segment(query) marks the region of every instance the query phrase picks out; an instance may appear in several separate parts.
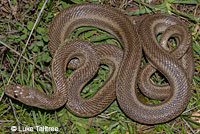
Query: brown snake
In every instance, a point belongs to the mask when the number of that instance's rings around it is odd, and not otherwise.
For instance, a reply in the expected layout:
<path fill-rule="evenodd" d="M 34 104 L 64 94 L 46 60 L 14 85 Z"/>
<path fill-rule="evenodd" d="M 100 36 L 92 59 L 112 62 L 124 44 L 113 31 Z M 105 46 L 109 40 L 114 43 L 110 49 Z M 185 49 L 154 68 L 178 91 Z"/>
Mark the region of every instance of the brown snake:
<path fill-rule="evenodd" d="M 94 116 L 100 113 L 104 110 L 115 100 L 116 96 L 120 106 L 125 113 L 132 119 L 141 123 L 150 124 L 162 123 L 170 120 L 178 116 L 186 107 L 190 98 L 190 82 L 193 76 L 193 70 L 194 66 L 192 53 L 191 38 L 188 29 L 183 22 L 172 16 L 159 14 L 148 17 L 143 21 L 137 30 L 128 18 L 121 12 L 107 6 L 92 4 L 83 4 L 69 7 L 61 11 L 54 19 L 49 30 L 49 48 L 54 55 L 52 62 L 52 73 L 55 87 L 53 95 L 46 95 L 33 87 L 18 85 L 10 85 L 6 86 L 5 91 L 7 95 L 20 101 L 28 105 L 39 107 L 45 109 L 56 109 L 64 105 L 73 113 L 79 116 L 87 117 Z M 164 85 L 167 92 L 163 96 L 158 93 L 153 93 L 152 88 L 148 91 L 142 90 L 143 93 L 152 98 L 161 99 L 165 99 L 163 102 L 153 105 L 143 103 L 136 95 L 136 90 L 137 78 L 139 78 L 139 85 L 144 85 L 140 83 L 148 80 L 151 74 L 147 78 L 143 78 L 142 75 L 145 72 L 139 71 L 142 56 L 142 47 L 150 64 L 157 69 L 167 78 L 169 85 Z M 106 44 L 95 46 L 86 41 L 74 40 L 64 43 L 64 40 L 68 37 L 73 30 L 82 26 L 93 26 L 108 32 L 116 37 L 123 47 L 123 52 L 117 47 Z M 109 78 L 102 87 L 98 90 L 96 94 L 89 98 L 83 99 L 80 95 L 81 90 L 95 74 L 98 68 L 99 64 L 105 64 L 109 66 L 110 72 Z M 156 37 L 159 33 L 163 33 L 160 43 L 166 49 L 166 40 L 171 36 L 175 37 L 179 43 L 176 49 L 171 54 L 160 46 L 157 41 Z M 66 78 L 65 74 L 67 65 L 72 65 L 75 60 L 79 59 L 81 65 L 77 66 L 70 76 Z M 175 32 L 171 32 L 170 27 L 174 25 L 179 25 Z M 147 83 L 148 84 L 156 87 L 160 86 Z M 62 42 L 64 45 L 59 46 Z M 138 76 L 140 72 L 141 78 Z M 156 71 L 154 69 L 151 73 Z"/>

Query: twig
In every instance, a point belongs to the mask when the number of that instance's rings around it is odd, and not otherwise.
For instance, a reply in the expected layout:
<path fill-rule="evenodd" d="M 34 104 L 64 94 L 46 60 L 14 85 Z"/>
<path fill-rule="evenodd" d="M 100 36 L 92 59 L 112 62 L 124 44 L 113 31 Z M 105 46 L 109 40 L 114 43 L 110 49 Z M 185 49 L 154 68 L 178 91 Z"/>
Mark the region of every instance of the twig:
<path fill-rule="evenodd" d="M 9 106 L 6 111 L 3 112 L 0 116 L 1 117 L 8 111 L 10 110 L 11 106 Z"/>
<path fill-rule="evenodd" d="M 191 111 L 192 110 L 196 109 L 196 108 L 200 107 L 200 105 L 198 105 L 190 109 L 183 112 L 182 114 L 184 114 Z"/>
<path fill-rule="evenodd" d="M 16 64 L 13 71 L 12 72 L 12 73 L 8 81 L 7 85 L 9 85 L 10 81 L 12 78 L 16 69 L 23 54 L 24 53 L 29 42 L 33 32 L 36 26 L 36 24 L 37 24 L 42 13 L 46 4 L 48 1 L 49 0 L 45 0 L 45 1 L 39 13 L 39 15 L 38 15 L 33 27 L 26 42 L 25 46 L 20 54 L 20 55 Z M 15 108 L 14 107 L 12 102 L 10 98 L 9 99 L 10 103 L 13 110 L 13 113 L 18 124 L 18 125 L 21 124 L 16 116 Z"/>
<path fill-rule="evenodd" d="M 67 134 L 67 133 L 64 127 L 62 122 L 60 120 L 58 116 L 57 112 L 55 112 L 57 120 L 58 120 L 61 125 L 61 127 L 64 133 Z"/>
<path fill-rule="evenodd" d="M 89 118 L 88 121 L 88 125 L 87 129 L 89 129 L 90 128 L 92 124 L 93 118 Z"/>
<path fill-rule="evenodd" d="M 70 124 L 70 117 L 68 112 L 66 112 L 67 116 L 67 119 Z M 72 130 L 72 126 L 73 125 L 69 124 L 69 129 L 70 127 L 71 134 L 74 134 Z"/>
<path fill-rule="evenodd" d="M 4 45 L 6 47 L 12 51 L 16 54 L 20 56 L 20 53 L 15 50 L 9 46 L 5 43 L 0 40 L 0 44 Z M 41 68 L 37 65 L 35 65 L 35 63 L 24 56 L 22 56 L 23 58 L 32 64 L 36 67 L 41 70 Z"/>
<path fill-rule="evenodd" d="M 29 42 L 33 32 L 36 26 L 43 11 L 47 2 L 49 1 L 47 0 L 46 0 L 43 5 L 39 13 L 39 15 L 38 15 L 33 27 L 26 42 L 25 46 L 20 54 L 20 55 L 16 64 L 13 71 L 12 72 L 12 73 L 8 81 L 7 85 L 8 85 L 13 76 L 16 69 L 23 54 L 24 53 Z"/>
<path fill-rule="evenodd" d="M 3 92 L 0 97 L 0 103 L 4 95 L 4 92 Z"/>
<path fill-rule="evenodd" d="M 194 131 L 186 120 L 182 118 L 185 123 L 191 131 L 193 134 L 195 134 L 195 131 Z"/>
<path fill-rule="evenodd" d="M 12 102 L 10 98 L 9 99 L 10 103 L 13 110 L 13 113 L 16 120 L 18 124 L 18 127 L 21 123 L 22 124 L 18 119 L 16 115 L 16 112 Z"/>
<path fill-rule="evenodd" d="M 4 78 L 3 77 L 1 69 L 0 71 L 1 75 L 3 84 L 5 86 Z M 4 95 L 4 91 L 1 95 L 0 99 L 0 103 Z M 2 65 L 2 62 L 4 61 L 2 60 L 0 65 Z M 3 60 L 3 55 L 2 54 L 2 58 Z"/>

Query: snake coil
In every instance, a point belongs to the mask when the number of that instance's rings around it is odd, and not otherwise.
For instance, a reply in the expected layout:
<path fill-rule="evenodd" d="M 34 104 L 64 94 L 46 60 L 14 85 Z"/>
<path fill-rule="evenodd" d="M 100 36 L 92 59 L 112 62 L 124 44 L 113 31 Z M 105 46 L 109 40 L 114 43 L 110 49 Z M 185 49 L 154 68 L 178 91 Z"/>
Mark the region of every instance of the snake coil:
<path fill-rule="evenodd" d="M 94 4 L 80 4 L 62 10 L 54 19 L 49 30 L 49 37 L 50 41 L 48 45 L 53 56 L 52 65 L 52 72 L 54 83 L 54 94 L 47 95 L 32 87 L 20 85 L 9 85 L 5 87 L 5 93 L 9 96 L 18 100 L 28 105 L 38 107 L 45 109 L 56 109 L 66 104 L 67 109 L 76 115 L 84 117 L 90 117 L 99 114 L 103 111 L 117 98 L 121 109 L 132 119 L 141 123 L 150 124 L 162 123 L 170 120 L 178 116 L 186 107 L 190 98 L 190 82 L 193 76 L 193 70 L 194 66 L 192 53 L 191 40 L 191 36 L 187 27 L 183 22 L 176 18 L 168 15 L 157 14 L 147 17 L 140 25 L 137 30 L 128 18 L 121 12 L 107 6 Z M 72 31 L 80 26 L 91 26 L 99 28 L 115 36 L 122 46 L 123 50 L 113 45 L 105 44 L 94 46 L 87 41 L 77 40 L 72 40 L 65 43 L 64 40 L 69 37 Z M 105 64 L 109 66 L 110 71 L 109 78 L 97 92 L 96 94 L 89 98 L 83 99 L 80 95 L 81 90 L 96 73 L 100 64 Z M 139 99 L 136 93 L 136 87 L 138 81 L 142 92 L 147 96 L 154 99 L 164 99 L 163 102 L 154 105 L 146 104 Z M 158 69 L 167 79 L 169 84 L 159 86 L 151 83 L 148 78 Z M 167 41 L 171 36 L 176 38 L 178 44 L 176 49 L 171 52 L 167 51 Z M 145 65 L 144 69 L 140 70 L 140 66 L 142 55 L 142 48 L 149 62 Z M 66 78 L 65 73 L 67 65 L 75 69 L 70 76 Z M 163 35 L 158 43 L 157 39 L 157 35 L 162 33 Z M 147 70 L 151 70 L 147 75 Z"/>

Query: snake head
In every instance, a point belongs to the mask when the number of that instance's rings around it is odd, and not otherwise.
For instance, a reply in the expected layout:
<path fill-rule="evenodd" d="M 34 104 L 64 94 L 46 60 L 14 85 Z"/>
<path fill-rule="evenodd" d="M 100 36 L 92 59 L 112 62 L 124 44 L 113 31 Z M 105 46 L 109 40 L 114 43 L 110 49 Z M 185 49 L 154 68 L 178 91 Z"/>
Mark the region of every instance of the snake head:
<path fill-rule="evenodd" d="M 23 103 L 28 105 L 33 104 L 34 96 L 29 86 L 15 85 L 7 85 L 4 90 L 5 94 L 12 98 L 17 100 Z"/>

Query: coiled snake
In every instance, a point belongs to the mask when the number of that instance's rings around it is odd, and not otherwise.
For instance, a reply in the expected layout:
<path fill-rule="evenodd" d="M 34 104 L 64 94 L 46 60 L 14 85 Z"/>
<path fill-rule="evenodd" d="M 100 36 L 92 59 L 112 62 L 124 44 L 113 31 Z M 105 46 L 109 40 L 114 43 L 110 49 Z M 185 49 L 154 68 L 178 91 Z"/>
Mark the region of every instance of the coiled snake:
<path fill-rule="evenodd" d="M 170 120 L 178 116 L 186 107 L 190 98 L 190 82 L 193 76 L 193 71 L 194 67 L 191 42 L 191 36 L 188 29 L 183 22 L 176 18 L 168 15 L 157 14 L 148 17 L 142 21 L 140 25 L 136 28 L 126 16 L 121 12 L 107 6 L 92 4 L 82 4 L 69 7 L 61 11 L 54 19 L 49 30 L 49 39 L 50 37 L 49 48 L 53 54 L 52 67 L 52 72 L 54 83 L 54 94 L 46 95 L 33 87 L 20 85 L 9 85 L 5 87 L 5 93 L 9 96 L 18 100 L 28 105 L 38 107 L 45 109 L 56 109 L 66 104 L 67 109 L 76 115 L 84 117 L 94 116 L 100 113 L 104 110 L 117 98 L 119 104 L 122 110 L 132 119 L 141 123 L 150 124 L 162 123 Z M 119 48 L 115 46 L 107 44 L 92 46 L 89 42 L 80 40 L 72 40 L 65 43 L 64 41 L 70 34 L 73 30 L 82 26 L 93 26 L 108 32 L 116 37 L 123 47 L 123 51 Z M 100 64 L 105 64 L 109 66 L 110 71 L 109 78 L 96 94 L 89 98 L 83 99 L 80 95 L 81 90 L 96 73 Z M 164 101 L 158 104 L 152 105 L 144 103 L 137 97 L 136 90 L 137 81 L 142 90 L 142 92 L 150 98 L 159 99 L 164 99 Z M 161 86 L 150 83 L 149 78 L 155 71 L 155 69 L 159 70 L 167 79 L 170 84 Z M 177 48 L 171 52 L 167 51 L 167 41 L 171 36 L 177 39 Z M 140 70 L 142 54 L 142 48 L 149 62 L 145 65 L 145 69 Z M 76 69 L 68 78 L 65 74 L 67 66 L 71 66 Z M 157 40 L 157 34 L 164 33 L 160 40 L 160 46 Z"/>

